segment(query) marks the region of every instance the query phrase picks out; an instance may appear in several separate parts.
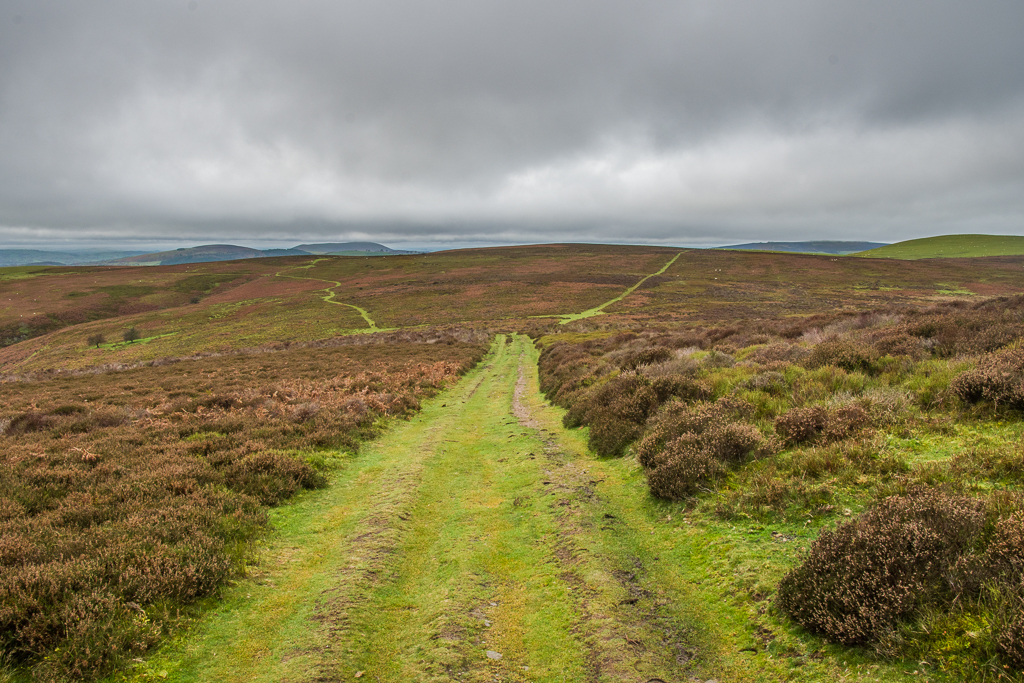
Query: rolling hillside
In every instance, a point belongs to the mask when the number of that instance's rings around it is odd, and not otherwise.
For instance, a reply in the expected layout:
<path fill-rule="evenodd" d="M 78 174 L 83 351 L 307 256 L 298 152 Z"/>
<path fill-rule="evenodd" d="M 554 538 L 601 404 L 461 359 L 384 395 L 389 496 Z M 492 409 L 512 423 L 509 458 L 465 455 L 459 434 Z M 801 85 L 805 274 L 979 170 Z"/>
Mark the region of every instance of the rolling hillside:
<path fill-rule="evenodd" d="M 934 263 L 797 254 L 598 245 L 550 245 L 481 249 L 365 259 L 314 255 L 142 267 L 25 267 L 0 270 L 0 367 L 6 372 L 133 362 L 284 342 L 308 342 L 352 333 L 436 325 L 468 324 L 500 329 L 525 329 L 593 315 L 604 324 L 625 320 L 687 326 L 700 320 L 747 321 L 783 314 L 806 317 L 821 309 L 814 301 L 828 300 L 831 311 L 920 304 L 956 297 L 1013 295 L 1024 291 L 1019 259 L 987 264 L 955 259 Z M 124 330 L 134 326 L 146 341 L 119 343 Z M 86 344 L 87 337 L 102 333 L 111 344 L 95 349 Z M 639 285 L 630 295 L 618 300 L 627 289 Z"/>
<path fill-rule="evenodd" d="M 245 682 L 382 681 L 828 681 L 1024 683 L 1024 653 L 1014 640 L 1024 592 L 1019 519 L 1024 519 L 1020 337 L 1024 332 L 1024 256 L 908 261 L 752 251 L 564 244 L 360 258 L 310 254 L 167 266 L 0 268 L 0 605 L 0 681 Z M 870 611 L 848 609 L 832 595 L 852 584 Z M 896 572 L 908 577 L 891 601 L 884 581 Z M 827 545 L 882 535 L 866 548 Z M 850 622 L 866 635 L 852 642 L 842 629 Z"/>
<path fill-rule="evenodd" d="M 818 240 L 816 241 L 777 242 L 758 242 L 719 247 L 715 249 L 728 250 L 757 251 L 845 255 L 877 248 L 887 246 L 883 243 L 860 241 L 840 241 Z"/>
<path fill-rule="evenodd" d="M 911 260 L 934 258 L 950 258 L 1024 255 L 1024 236 L 964 234 L 960 235 L 946 235 L 905 241 L 854 254 L 861 257 Z"/>

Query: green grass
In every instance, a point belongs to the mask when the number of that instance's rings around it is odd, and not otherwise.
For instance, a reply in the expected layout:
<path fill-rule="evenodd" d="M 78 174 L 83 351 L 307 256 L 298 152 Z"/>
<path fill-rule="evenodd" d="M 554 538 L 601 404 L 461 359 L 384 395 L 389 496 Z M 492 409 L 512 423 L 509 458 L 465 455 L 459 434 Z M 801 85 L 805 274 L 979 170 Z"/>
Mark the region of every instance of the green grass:
<path fill-rule="evenodd" d="M 975 234 L 947 235 L 904 241 L 853 255 L 862 257 L 912 260 L 930 258 L 949 258 L 1014 255 L 1024 255 L 1024 236 L 987 235 Z M 958 291 L 954 293 L 965 293 Z"/>
<path fill-rule="evenodd" d="M 331 486 L 273 511 L 274 532 L 249 577 L 227 590 L 221 602 L 210 602 L 196 624 L 153 657 L 111 680 L 260 681 L 368 680 L 373 681 L 536 681 L 705 680 L 732 681 L 911 680 L 912 663 L 878 661 L 865 651 L 832 646 L 793 627 L 769 609 L 773 586 L 817 534 L 817 526 L 793 523 L 739 525 L 718 521 L 647 495 L 643 474 L 633 459 L 599 459 L 585 450 L 585 430 L 563 431 L 560 411 L 546 403 L 537 390 L 536 349 L 523 336 L 506 343 L 500 335 L 488 358 L 455 387 L 427 402 L 421 413 L 391 430 L 357 456 L 337 456 Z M 514 393 L 520 386 L 519 413 Z"/>
<path fill-rule="evenodd" d="M 104 343 L 100 344 L 98 348 L 113 350 L 122 349 L 137 344 L 148 344 L 156 340 L 162 339 L 176 335 L 178 332 L 171 332 L 169 333 L 145 337 L 141 337 L 132 341 L 120 341 Z M 98 347 L 94 346 L 92 348 L 96 349 Z"/>

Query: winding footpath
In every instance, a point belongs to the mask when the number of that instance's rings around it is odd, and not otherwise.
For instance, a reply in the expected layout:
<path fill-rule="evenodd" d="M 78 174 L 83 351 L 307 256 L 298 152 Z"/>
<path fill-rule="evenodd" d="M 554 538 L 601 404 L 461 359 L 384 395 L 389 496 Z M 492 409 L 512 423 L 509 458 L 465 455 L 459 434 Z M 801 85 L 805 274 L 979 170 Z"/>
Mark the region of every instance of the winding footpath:
<path fill-rule="evenodd" d="M 288 275 L 283 271 L 278 271 L 274 276 L 292 279 L 322 282 L 331 285 L 322 289 L 326 294 L 320 298 L 327 303 L 351 308 L 358 312 L 367 325 L 366 328 L 351 331 L 350 333 L 370 333 L 382 331 L 376 324 L 365 309 L 355 305 L 335 300 L 336 293 L 334 290 L 338 287 L 342 286 L 343 282 L 317 278 Z M 328 259 L 316 259 L 306 265 L 299 266 L 291 270 L 312 268 L 317 263 Z"/>

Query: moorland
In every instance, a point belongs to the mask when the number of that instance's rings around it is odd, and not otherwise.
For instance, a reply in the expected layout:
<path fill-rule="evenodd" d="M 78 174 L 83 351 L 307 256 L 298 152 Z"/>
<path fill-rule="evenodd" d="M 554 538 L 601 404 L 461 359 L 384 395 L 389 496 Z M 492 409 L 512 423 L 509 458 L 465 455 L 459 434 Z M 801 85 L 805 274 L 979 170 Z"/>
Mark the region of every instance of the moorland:
<path fill-rule="evenodd" d="M 9 680 L 495 680 L 979 680 L 1022 680 L 1024 667 L 1024 458 L 1019 411 L 1024 408 L 1024 256 L 905 260 L 821 255 L 566 244 L 389 256 L 293 256 L 153 267 L 25 267 L 0 269 L 0 443 L 0 643 Z"/>

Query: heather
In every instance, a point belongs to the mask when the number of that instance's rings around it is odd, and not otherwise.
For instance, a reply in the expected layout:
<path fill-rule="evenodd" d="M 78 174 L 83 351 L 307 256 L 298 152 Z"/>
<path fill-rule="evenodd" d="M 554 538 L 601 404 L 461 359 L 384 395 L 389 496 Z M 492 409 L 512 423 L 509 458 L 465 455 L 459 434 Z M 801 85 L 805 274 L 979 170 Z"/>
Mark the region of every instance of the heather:
<path fill-rule="evenodd" d="M 1022 440 L 1017 426 L 1024 403 L 1024 358 L 1018 345 L 1024 333 L 1024 298 L 1006 297 L 978 301 L 825 313 L 802 319 L 764 317 L 745 325 L 637 326 L 539 336 L 541 387 L 551 401 L 565 408 L 565 427 L 585 427 L 589 447 L 602 456 L 635 458 L 644 473 L 651 497 L 674 503 L 694 520 L 753 528 L 820 528 L 803 555 L 794 557 L 772 587 L 758 580 L 751 599 L 832 642 L 868 649 L 883 658 L 918 658 L 951 675 L 992 681 L 1024 670 L 1021 645 L 1022 565 Z"/>
<path fill-rule="evenodd" d="M 0 645 L 12 663 L 31 671 L 37 681 L 91 678 L 143 653 L 174 629 L 184 609 L 245 573 L 253 542 L 267 531 L 266 509 L 304 490 L 317 488 L 390 418 L 399 418 L 419 409 L 419 402 L 446 386 L 478 361 L 484 348 L 441 332 L 418 342 L 400 342 L 385 334 L 375 343 L 317 348 L 274 349 L 86 374 L 68 374 L 5 383 L 0 439 L 0 567 Z"/>
<path fill-rule="evenodd" d="M 308 257 L 147 268 L 29 268 L 0 281 L 9 301 L 0 353 L 2 480 L 0 495 L 4 674 L 47 680 L 83 678 L 254 681 L 364 678 L 368 680 L 619 680 L 1022 680 L 1020 585 L 1024 297 L 1020 256 L 916 262 L 598 245 L 547 245 L 380 258 Z M 480 358 L 489 339 L 492 350 L 462 383 L 453 380 Z"/>

